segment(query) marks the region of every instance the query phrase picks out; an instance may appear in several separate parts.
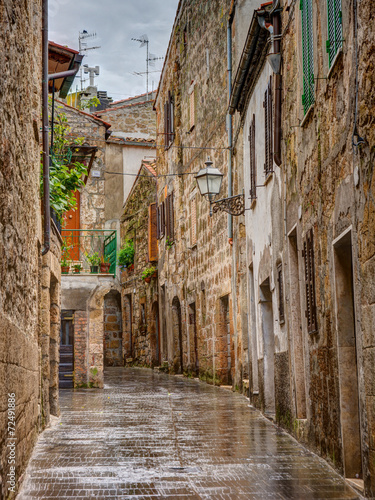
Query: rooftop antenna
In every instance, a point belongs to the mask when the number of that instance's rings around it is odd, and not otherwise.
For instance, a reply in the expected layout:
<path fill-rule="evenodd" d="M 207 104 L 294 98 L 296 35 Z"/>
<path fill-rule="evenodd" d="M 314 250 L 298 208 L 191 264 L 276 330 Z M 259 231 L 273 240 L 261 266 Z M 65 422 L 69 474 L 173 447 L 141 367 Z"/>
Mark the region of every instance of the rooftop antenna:
<path fill-rule="evenodd" d="M 131 40 L 140 42 L 140 48 L 146 45 L 146 96 L 147 94 L 146 100 L 149 100 L 148 83 L 149 75 L 150 71 L 149 70 L 149 66 L 155 67 L 155 63 L 154 61 L 163 59 L 163 57 L 157 57 L 153 54 L 149 53 L 149 42 L 147 34 L 143 34 L 145 35 L 142 35 L 138 38 L 132 38 Z M 139 75 L 144 74 L 142 73 L 135 73 Z"/>
<path fill-rule="evenodd" d="M 80 54 L 85 53 L 90 50 L 101 48 L 100 46 L 88 47 L 87 46 L 87 42 L 83 41 L 84 40 L 88 38 L 94 38 L 98 35 L 95 32 L 91 33 L 87 32 L 87 30 L 83 30 L 82 32 L 79 32 L 79 52 Z M 83 84 L 85 80 L 83 78 L 83 69 L 81 64 L 80 71 L 80 76 L 81 92 L 83 89 Z"/>

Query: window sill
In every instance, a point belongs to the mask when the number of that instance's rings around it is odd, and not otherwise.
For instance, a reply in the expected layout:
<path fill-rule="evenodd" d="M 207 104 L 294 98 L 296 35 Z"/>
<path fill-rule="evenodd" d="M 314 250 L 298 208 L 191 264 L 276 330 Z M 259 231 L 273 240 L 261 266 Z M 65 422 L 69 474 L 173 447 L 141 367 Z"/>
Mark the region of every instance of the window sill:
<path fill-rule="evenodd" d="M 315 105 L 315 101 L 309 108 L 306 113 L 302 121 L 301 122 L 300 127 L 303 128 L 309 120 L 311 115 L 312 115 Z"/>
<path fill-rule="evenodd" d="M 327 75 L 327 79 L 329 79 L 334 71 L 334 70 L 336 67 L 337 63 L 343 56 L 343 52 L 342 47 L 340 47 L 334 58 L 330 67 Z"/>

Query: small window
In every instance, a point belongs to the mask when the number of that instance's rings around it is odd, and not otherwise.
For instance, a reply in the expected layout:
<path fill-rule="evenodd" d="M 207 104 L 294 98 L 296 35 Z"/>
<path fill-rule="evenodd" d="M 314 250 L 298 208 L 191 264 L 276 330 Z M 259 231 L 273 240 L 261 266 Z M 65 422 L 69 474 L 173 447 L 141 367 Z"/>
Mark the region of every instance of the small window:
<path fill-rule="evenodd" d="M 158 239 L 162 239 L 164 237 L 165 233 L 165 203 L 163 202 L 158 206 L 157 211 L 157 237 Z"/>
<path fill-rule="evenodd" d="M 304 259 L 305 271 L 305 283 L 306 305 L 305 315 L 307 320 L 308 333 L 313 333 L 317 331 L 316 297 L 315 294 L 315 270 L 314 253 L 313 232 L 312 228 L 306 236 L 304 243 L 302 255 Z"/>
<path fill-rule="evenodd" d="M 248 137 L 250 148 L 250 196 L 251 200 L 256 200 L 256 171 L 255 148 L 255 113 L 253 116 L 249 130 L 249 137 Z"/>
<path fill-rule="evenodd" d="M 329 63 L 329 67 L 331 67 L 333 61 L 340 48 L 342 47 L 342 7 L 341 0 L 327 0 L 327 13 L 328 35 L 328 39 L 326 43 L 326 47 L 328 55 Z"/>
<path fill-rule="evenodd" d="M 312 0 L 300 0 L 300 4 L 302 25 L 302 48 L 303 70 L 303 91 L 302 102 L 304 110 L 305 115 L 315 100 L 315 93 L 314 64 L 313 35 L 313 15 Z"/>
<path fill-rule="evenodd" d="M 165 149 L 169 148 L 173 142 L 174 138 L 174 104 L 172 95 L 170 91 L 168 93 L 168 99 L 164 105 L 164 132 L 165 144 L 164 142 Z"/>
<path fill-rule="evenodd" d="M 169 194 L 171 195 L 168 195 L 165 201 L 165 230 L 166 238 L 167 236 L 169 242 L 173 242 L 174 240 L 174 214 L 173 197 L 173 193 Z"/>
<path fill-rule="evenodd" d="M 273 108 L 272 91 L 272 77 L 270 77 L 269 83 L 265 92 L 264 100 L 263 104 L 265 116 L 265 161 L 264 168 L 266 179 L 269 174 L 273 172 L 273 113 L 272 106 Z"/>

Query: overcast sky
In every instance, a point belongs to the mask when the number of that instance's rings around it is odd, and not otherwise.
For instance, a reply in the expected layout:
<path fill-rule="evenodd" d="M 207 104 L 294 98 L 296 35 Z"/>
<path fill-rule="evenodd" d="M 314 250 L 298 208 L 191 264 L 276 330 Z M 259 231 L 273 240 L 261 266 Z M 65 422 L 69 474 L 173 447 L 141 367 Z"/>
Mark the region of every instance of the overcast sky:
<path fill-rule="evenodd" d="M 112 0 L 108 3 L 101 0 L 49 0 L 49 39 L 57 43 L 78 50 L 78 34 L 84 30 L 98 35 L 94 38 L 87 38 L 87 47 L 100 45 L 99 49 L 88 51 L 82 63 L 91 66 L 100 66 L 100 75 L 94 80 L 99 90 L 106 90 L 115 101 L 146 92 L 146 75 L 137 76 L 132 73 L 146 72 L 146 47 L 141 48 L 139 43 L 131 40 L 147 33 L 149 41 L 149 51 L 158 57 L 165 56 L 179 0 Z M 156 89 L 160 75 L 160 71 L 149 74 L 149 92 L 153 82 Z M 157 60 L 154 67 L 149 67 L 150 71 L 161 70 L 163 61 Z M 79 84 L 79 78 L 75 79 L 74 88 Z"/>

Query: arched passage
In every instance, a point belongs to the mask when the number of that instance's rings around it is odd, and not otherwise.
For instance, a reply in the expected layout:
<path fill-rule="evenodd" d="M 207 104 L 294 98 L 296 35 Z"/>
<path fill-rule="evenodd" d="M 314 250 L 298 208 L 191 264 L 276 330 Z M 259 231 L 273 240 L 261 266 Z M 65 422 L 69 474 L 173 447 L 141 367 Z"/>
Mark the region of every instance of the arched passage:
<path fill-rule="evenodd" d="M 104 362 L 104 366 L 123 366 L 122 347 L 122 329 L 121 306 L 121 296 L 119 292 L 115 290 L 111 290 L 104 298 L 103 315 L 103 342 Z"/>
<path fill-rule="evenodd" d="M 183 349 L 182 336 L 181 313 L 181 309 L 180 302 L 177 296 L 173 298 L 172 305 L 172 311 L 173 333 L 173 365 L 175 373 L 183 373 Z"/>

